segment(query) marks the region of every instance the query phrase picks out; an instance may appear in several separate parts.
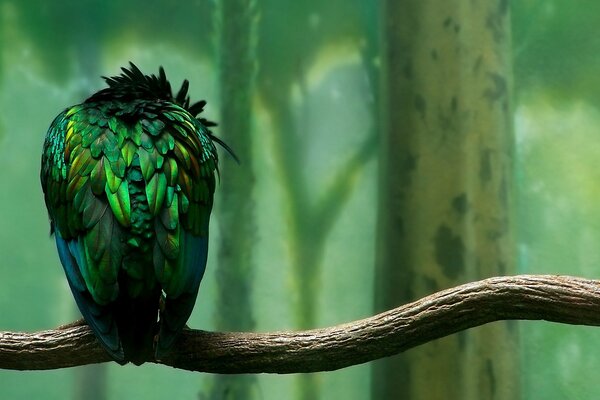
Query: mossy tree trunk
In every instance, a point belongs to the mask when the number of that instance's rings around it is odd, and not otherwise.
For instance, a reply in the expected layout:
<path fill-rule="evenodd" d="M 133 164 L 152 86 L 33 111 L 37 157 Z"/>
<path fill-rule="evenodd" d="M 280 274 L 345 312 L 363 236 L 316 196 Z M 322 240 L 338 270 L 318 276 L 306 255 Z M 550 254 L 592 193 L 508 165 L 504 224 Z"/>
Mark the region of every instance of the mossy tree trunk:
<path fill-rule="evenodd" d="M 506 0 L 479 2 L 420 0 L 387 0 L 384 8 L 381 173 L 378 257 L 376 271 L 375 304 L 378 311 L 411 301 L 440 289 L 486 277 L 513 273 L 515 269 L 511 190 L 512 138 L 509 6 Z M 518 358 L 515 351 L 517 334 L 514 323 L 501 322 L 449 337 L 375 364 L 373 370 L 372 388 L 373 399 L 515 399 L 519 397 Z"/>
<path fill-rule="evenodd" d="M 253 199 L 253 190 L 255 178 L 252 157 L 252 102 L 256 72 L 256 29 L 257 17 L 255 0 L 220 0 L 217 5 L 217 13 L 220 107 L 218 135 L 233 148 L 242 163 L 238 165 L 229 157 L 224 157 L 219 164 L 222 176 L 218 196 L 218 219 L 221 236 L 219 244 L 218 263 L 216 273 L 217 283 L 216 328 L 221 331 L 251 331 L 255 329 L 252 305 L 252 250 L 255 244 L 255 209 Z M 242 400 L 256 398 L 256 377 L 251 375 L 216 375 L 209 399 L 238 399 Z"/>

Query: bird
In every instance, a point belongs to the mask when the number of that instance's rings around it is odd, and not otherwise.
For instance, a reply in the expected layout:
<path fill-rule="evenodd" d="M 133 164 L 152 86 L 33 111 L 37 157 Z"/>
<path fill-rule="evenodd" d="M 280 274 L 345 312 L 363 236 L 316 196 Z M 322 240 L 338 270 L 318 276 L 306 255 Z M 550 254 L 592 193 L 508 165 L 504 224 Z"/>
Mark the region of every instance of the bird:
<path fill-rule="evenodd" d="M 161 359 L 169 352 L 192 312 L 207 262 L 210 217 L 218 173 L 218 156 L 215 143 L 223 147 L 237 159 L 231 149 L 210 130 L 216 124 L 199 116 L 207 101 L 190 102 L 188 79 L 174 95 L 162 66 L 158 75 L 146 75 L 132 62 L 119 75 L 103 78 L 107 85 L 81 103 L 64 109 L 51 123 L 44 140 L 40 176 L 51 229 L 68 283 L 80 312 L 103 347 L 113 360 L 123 365 L 130 362 L 138 366 L 150 359 Z"/>

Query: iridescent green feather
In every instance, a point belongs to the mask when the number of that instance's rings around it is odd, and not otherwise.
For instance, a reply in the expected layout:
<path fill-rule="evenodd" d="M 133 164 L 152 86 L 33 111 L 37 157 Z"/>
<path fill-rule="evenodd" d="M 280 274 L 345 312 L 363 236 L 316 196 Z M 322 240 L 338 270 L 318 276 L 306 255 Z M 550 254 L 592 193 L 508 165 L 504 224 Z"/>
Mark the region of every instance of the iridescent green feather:
<path fill-rule="evenodd" d="M 213 135 L 195 115 L 203 109 L 204 101 L 190 106 L 186 82 L 175 99 L 162 70 L 160 76 L 144 76 L 133 64 L 123 75 L 106 79 L 110 87 L 97 93 L 82 104 L 67 109 L 54 120 L 47 134 L 43 152 L 41 178 L 53 230 L 57 232 L 57 244 L 71 287 L 82 312 L 115 359 L 122 361 L 119 348 L 114 342 L 114 336 L 107 338 L 102 332 L 108 329 L 99 310 L 91 312 L 94 307 L 108 307 L 116 302 L 128 308 L 127 301 L 157 304 L 161 289 L 166 295 L 166 309 L 161 317 L 161 339 L 169 346 L 189 315 L 205 267 L 209 216 L 212 208 L 217 158 Z M 137 326 L 132 315 L 115 313 L 113 317 L 120 328 L 126 356 L 139 363 L 138 356 L 131 355 L 137 339 L 133 336 Z M 152 310 L 143 310 L 146 325 L 153 318 Z M 172 307 L 184 306 L 183 311 L 173 312 Z"/>
<path fill-rule="evenodd" d="M 116 283 L 120 261 L 118 244 L 111 244 L 110 238 L 114 239 L 113 226 L 115 220 L 124 227 L 128 226 L 130 217 L 129 195 L 127 182 L 123 180 L 125 169 L 125 162 L 117 145 L 117 134 L 105 123 L 106 111 L 100 107 L 81 105 L 65 111 L 53 122 L 46 139 L 42 164 L 42 177 L 50 215 L 54 226 L 66 241 L 76 240 L 79 244 L 87 262 L 80 266 L 84 280 L 91 295 L 98 304 L 104 304 L 114 299 L 118 293 Z M 65 196 L 57 195 L 66 186 Z M 106 206 L 110 206 L 112 213 L 106 214 Z M 63 197 L 64 201 L 56 200 Z"/>

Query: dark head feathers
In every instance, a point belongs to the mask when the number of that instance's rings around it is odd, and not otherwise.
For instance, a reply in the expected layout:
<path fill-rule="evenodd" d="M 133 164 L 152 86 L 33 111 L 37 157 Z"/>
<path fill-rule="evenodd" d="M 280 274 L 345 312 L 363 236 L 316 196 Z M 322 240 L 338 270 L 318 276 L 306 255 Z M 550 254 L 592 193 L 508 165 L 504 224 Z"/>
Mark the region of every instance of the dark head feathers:
<path fill-rule="evenodd" d="M 158 77 L 154 74 L 148 75 L 143 74 L 139 68 L 130 61 L 129 68 L 121 67 L 122 74 L 111 77 L 102 76 L 109 87 L 99 91 L 86 100 L 86 102 L 93 101 L 114 99 L 124 101 L 137 99 L 156 100 L 162 100 L 174 103 L 185 109 L 202 124 L 206 127 L 212 140 L 220 145 L 239 163 L 239 160 L 231 148 L 220 139 L 212 134 L 210 128 L 218 125 L 217 124 L 204 118 L 198 118 L 198 115 L 203 111 L 206 101 L 202 100 L 190 104 L 190 98 L 188 93 L 189 85 L 189 81 L 185 79 L 177 93 L 173 95 L 170 83 L 162 66 L 160 67 Z"/>
<path fill-rule="evenodd" d="M 206 102 L 203 100 L 190 105 L 190 98 L 188 94 L 189 83 L 186 79 L 177 93 L 173 95 L 170 83 L 167 78 L 163 67 L 159 67 L 159 74 L 145 75 L 141 71 L 136 65 L 130 62 L 129 68 L 123 67 L 120 75 L 109 77 L 103 77 L 108 87 L 92 95 L 87 101 L 91 101 L 104 100 L 112 98 L 123 100 L 145 99 L 148 100 L 163 100 L 178 104 L 189 112 L 195 117 L 202 112 Z"/>

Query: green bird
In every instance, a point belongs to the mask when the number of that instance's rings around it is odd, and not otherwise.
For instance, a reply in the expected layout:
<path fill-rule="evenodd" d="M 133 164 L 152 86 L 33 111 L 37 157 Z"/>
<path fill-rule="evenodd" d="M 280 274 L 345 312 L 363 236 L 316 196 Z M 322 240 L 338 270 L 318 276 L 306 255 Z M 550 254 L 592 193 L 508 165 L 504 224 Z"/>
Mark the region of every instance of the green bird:
<path fill-rule="evenodd" d="M 169 350 L 191 314 L 207 261 L 209 223 L 218 164 L 215 141 L 231 152 L 225 144 L 213 135 L 209 128 L 215 124 L 197 116 L 203 109 L 205 101 L 190 104 L 187 79 L 175 96 L 161 66 L 158 75 L 144 75 L 133 63 L 119 75 L 104 79 L 108 87 L 94 94 L 82 103 L 62 111 L 51 124 L 45 138 L 41 167 L 41 182 L 58 253 L 71 290 L 81 313 L 103 346 L 113 359 L 121 364 L 132 362 L 138 365 L 154 356 L 159 359 Z"/>

